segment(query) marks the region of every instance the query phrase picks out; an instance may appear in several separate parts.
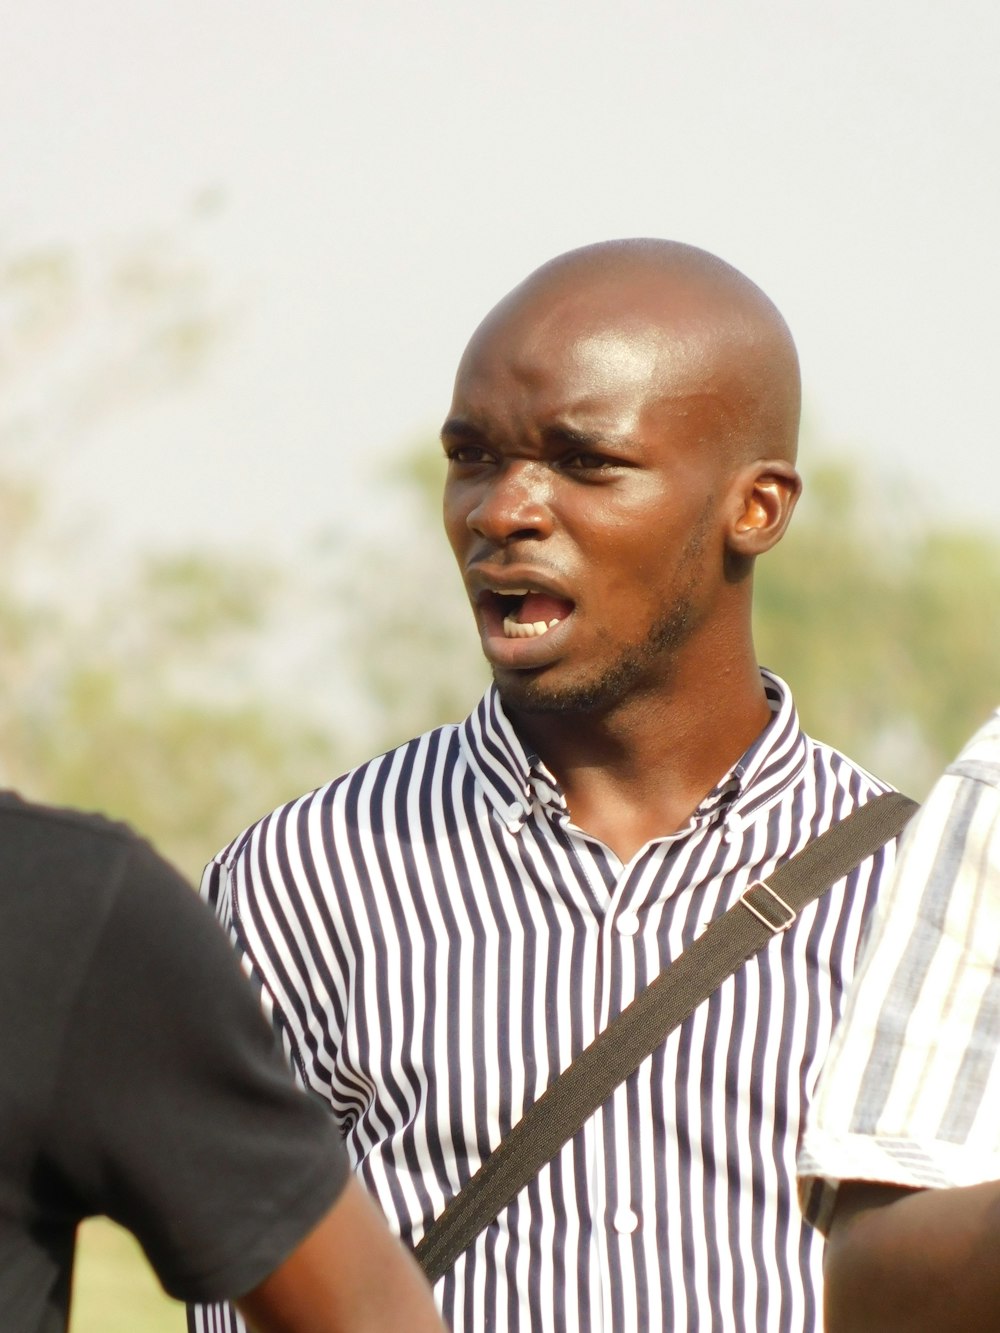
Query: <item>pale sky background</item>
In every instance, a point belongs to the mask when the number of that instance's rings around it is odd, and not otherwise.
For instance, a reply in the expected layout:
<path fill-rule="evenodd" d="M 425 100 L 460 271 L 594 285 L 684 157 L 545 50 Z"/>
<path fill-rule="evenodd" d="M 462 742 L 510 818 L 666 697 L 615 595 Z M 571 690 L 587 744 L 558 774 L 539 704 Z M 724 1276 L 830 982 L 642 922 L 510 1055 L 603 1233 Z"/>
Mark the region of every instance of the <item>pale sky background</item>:
<path fill-rule="evenodd" d="M 781 307 L 800 345 L 808 412 L 816 434 L 977 523 L 996 519 L 1000 477 L 994 408 L 1000 351 L 1000 7 L 995 0 L 657 0 L 465 0 L 370 0 L 352 5 L 324 0 L 0 0 L 0 260 L 49 244 L 94 256 L 146 232 L 164 231 L 207 268 L 220 298 L 240 308 L 232 333 L 195 383 L 104 419 L 56 446 L 35 445 L 63 509 L 100 515 L 106 531 L 126 542 L 228 541 L 270 548 L 361 517 L 377 523 L 382 496 L 377 467 L 392 451 L 435 433 L 447 407 L 455 364 L 467 337 L 487 308 L 534 266 L 562 250 L 601 238 L 648 234 L 675 237 L 714 250 L 752 276 Z M 191 208 L 205 194 L 223 203 L 207 218 Z"/>

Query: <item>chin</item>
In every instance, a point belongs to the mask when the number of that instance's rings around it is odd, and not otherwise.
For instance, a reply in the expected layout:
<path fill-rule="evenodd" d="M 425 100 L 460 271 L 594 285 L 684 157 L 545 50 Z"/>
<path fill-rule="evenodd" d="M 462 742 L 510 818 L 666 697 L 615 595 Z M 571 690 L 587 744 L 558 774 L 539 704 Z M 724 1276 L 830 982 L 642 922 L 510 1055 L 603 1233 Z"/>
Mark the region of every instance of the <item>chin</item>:
<path fill-rule="evenodd" d="M 560 680 L 558 670 L 504 671 L 494 668 L 494 679 L 506 708 L 528 715 L 542 716 L 597 715 L 605 714 L 632 698 L 648 693 L 659 694 L 671 688 L 681 652 L 689 637 L 691 619 L 687 603 L 680 602 L 669 611 L 642 642 L 626 647 L 614 658 L 596 666 L 592 675 Z"/>
<path fill-rule="evenodd" d="M 634 682 L 630 672 L 616 668 L 603 676 L 592 680 L 560 683 L 546 680 L 545 673 L 494 673 L 494 679 L 506 710 L 529 715 L 546 715 L 550 716 L 603 713 L 628 697 Z"/>

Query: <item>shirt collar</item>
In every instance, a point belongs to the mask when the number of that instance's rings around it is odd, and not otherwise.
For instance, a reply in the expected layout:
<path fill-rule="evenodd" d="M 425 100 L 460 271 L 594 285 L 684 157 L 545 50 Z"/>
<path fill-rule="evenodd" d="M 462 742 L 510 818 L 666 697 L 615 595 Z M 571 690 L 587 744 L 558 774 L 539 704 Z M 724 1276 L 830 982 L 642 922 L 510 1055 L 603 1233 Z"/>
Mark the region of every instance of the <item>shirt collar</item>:
<path fill-rule="evenodd" d="M 498 816 L 513 832 L 520 828 L 536 803 L 563 817 L 568 813 L 564 797 L 556 781 L 543 762 L 524 745 L 504 710 L 496 686 L 491 685 L 459 730 L 464 755 Z M 724 815 L 728 822 L 744 823 L 763 806 L 768 805 L 800 774 L 806 762 L 807 740 L 801 729 L 789 687 L 777 676 L 761 667 L 761 675 L 772 716 L 767 726 L 693 813 L 693 822 L 704 823 Z"/>

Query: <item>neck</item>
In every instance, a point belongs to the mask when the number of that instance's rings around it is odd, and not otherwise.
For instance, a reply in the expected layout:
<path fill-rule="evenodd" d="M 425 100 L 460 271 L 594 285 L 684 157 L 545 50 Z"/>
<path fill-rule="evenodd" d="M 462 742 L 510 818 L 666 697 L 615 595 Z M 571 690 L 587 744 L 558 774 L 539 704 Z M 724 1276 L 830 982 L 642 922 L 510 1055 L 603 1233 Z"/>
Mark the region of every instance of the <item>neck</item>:
<path fill-rule="evenodd" d="M 574 824 L 599 839 L 626 861 L 647 841 L 675 833 L 769 723 L 771 714 L 756 661 L 752 658 L 708 675 L 703 672 L 690 682 L 678 679 L 669 693 L 652 698 L 634 697 L 599 713 L 528 713 L 511 711 L 517 731 L 539 755 L 563 788 Z"/>

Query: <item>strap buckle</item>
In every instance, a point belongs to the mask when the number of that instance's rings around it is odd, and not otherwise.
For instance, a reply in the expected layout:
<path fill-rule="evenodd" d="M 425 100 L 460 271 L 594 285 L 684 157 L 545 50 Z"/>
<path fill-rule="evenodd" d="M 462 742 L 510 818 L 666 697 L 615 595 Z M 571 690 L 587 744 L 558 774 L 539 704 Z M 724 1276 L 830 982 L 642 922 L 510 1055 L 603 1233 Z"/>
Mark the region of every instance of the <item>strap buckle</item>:
<path fill-rule="evenodd" d="M 746 890 L 739 900 L 746 909 L 775 935 L 788 930 L 797 919 L 797 912 L 787 903 L 764 881 L 757 881 Z M 785 915 L 776 919 L 769 914 L 772 910 L 772 902 Z M 750 901 L 750 895 L 758 892 L 758 906 Z"/>

